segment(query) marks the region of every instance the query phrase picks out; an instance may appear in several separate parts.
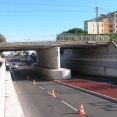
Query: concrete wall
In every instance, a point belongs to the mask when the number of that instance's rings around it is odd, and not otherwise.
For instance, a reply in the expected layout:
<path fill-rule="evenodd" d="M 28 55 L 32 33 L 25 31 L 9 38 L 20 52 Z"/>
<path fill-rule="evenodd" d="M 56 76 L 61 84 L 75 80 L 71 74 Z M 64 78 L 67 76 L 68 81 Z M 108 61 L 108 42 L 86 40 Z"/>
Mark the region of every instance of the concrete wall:
<path fill-rule="evenodd" d="M 55 48 L 51 48 L 42 50 L 37 50 L 36 53 L 37 56 L 36 57 L 37 64 L 42 67 L 50 68 L 55 69 L 59 69 L 60 67 L 60 47 L 53 47 Z"/>
<path fill-rule="evenodd" d="M 60 47 L 53 47 L 55 48 L 51 48 L 43 50 L 38 50 L 36 54 L 37 54 L 36 58 L 37 62 L 36 64 L 32 64 L 31 66 L 32 70 L 38 74 L 43 76 L 43 78 L 51 80 L 56 79 L 67 79 L 71 78 L 71 70 L 62 68 L 60 68 Z"/>
<path fill-rule="evenodd" d="M 60 79 L 67 79 L 71 78 L 71 70 L 62 68 L 58 69 L 49 69 L 42 67 L 41 67 L 36 64 L 32 64 L 31 67 L 34 71 L 35 72 L 39 75 L 40 75 L 44 76 L 42 77 L 49 80 Z"/>
<path fill-rule="evenodd" d="M 117 58 L 116 53 L 117 55 L 117 48 L 113 45 L 115 44 L 111 43 L 109 45 L 105 47 L 91 48 L 86 48 L 80 49 L 64 50 L 64 52 L 61 56 L 61 67 L 71 69 L 73 71 L 80 73 L 92 75 L 107 76 L 113 76 L 113 77 L 117 76 Z M 94 57 L 96 58 L 93 58 Z"/>

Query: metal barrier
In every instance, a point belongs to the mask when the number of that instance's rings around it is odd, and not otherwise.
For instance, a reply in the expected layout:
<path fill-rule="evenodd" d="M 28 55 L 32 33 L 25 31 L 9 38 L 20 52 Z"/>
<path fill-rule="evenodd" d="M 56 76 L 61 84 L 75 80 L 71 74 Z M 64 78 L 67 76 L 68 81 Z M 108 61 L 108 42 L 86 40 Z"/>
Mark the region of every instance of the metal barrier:
<path fill-rule="evenodd" d="M 77 34 L 79 35 L 71 34 L 60 34 L 59 36 L 58 34 L 56 40 L 59 41 L 83 41 L 81 42 L 86 41 L 94 41 L 99 42 L 100 41 L 104 42 L 105 41 L 110 41 L 110 36 L 108 35 L 100 35 L 86 34 Z"/>

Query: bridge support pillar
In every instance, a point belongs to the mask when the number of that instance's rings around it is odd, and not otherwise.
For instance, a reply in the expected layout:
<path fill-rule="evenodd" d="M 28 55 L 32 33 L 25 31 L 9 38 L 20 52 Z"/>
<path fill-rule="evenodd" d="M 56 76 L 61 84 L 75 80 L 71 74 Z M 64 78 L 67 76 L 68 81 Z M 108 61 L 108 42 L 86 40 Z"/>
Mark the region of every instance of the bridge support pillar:
<path fill-rule="evenodd" d="M 37 56 L 36 57 L 37 63 L 36 64 L 32 64 L 32 70 L 38 74 L 43 76 L 47 79 L 53 80 L 56 79 L 66 79 L 71 78 L 71 70 L 69 69 L 61 68 L 60 65 L 60 47 L 54 47 L 52 48 L 40 50 L 37 50 L 36 53 Z"/>

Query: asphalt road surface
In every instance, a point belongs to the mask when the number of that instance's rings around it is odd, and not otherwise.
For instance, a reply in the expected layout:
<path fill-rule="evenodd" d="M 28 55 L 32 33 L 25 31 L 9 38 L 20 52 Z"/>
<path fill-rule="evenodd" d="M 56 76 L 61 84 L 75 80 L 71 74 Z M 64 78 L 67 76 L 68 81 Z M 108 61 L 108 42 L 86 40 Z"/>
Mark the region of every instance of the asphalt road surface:
<path fill-rule="evenodd" d="M 7 58 L 7 61 L 10 65 L 10 62 L 17 62 L 19 66 L 19 69 L 13 69 L 13 70 L 9 67 L 11 69 L 13 81 L 17 94 L 23 110 L 26 117 L 83 117 L 81 116 L 88 117 L 117 117 L 117 104 L 100 98 L 86 93 L 81 92 L 81 91 L 70 88 L 56 83 L 51 81 L 43 80 L 42 78 L 44 77 L 38 76 L 36 75 L 23 64 L 21 60 L 15 57 L 9 57 L 11 58 Z M 87 115 L 82 115 L 78 114 L 81 102 L 83 104 L 84 110 L 86 114 Z M 52 98 L 51 93 L 53 89 L 54 89 L 56 96 L 57 97 L 53 97 Z M 36 84 L 33 84 L 32 82 L 33 78 L 36 82 Z M 29 80 L 28 81 L 27 76 L 29 76 Z"/>

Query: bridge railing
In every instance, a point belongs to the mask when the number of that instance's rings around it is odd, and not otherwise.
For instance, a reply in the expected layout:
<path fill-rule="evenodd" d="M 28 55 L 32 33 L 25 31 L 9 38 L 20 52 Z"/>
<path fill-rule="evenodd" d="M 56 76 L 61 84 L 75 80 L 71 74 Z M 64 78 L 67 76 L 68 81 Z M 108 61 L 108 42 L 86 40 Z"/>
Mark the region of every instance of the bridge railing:
<path fill-rule="evenodd" d="M 51 43 L 66 42 L 85 42 L 89 41 L 102 42 L 109 42 L 110 40 L 110 36 L 108 35 L 103 35 L 99 34 L 101 35 L 91 34 L 62 34 L 58 35 L 51 35 L 35 36 L 23 36 L 25 37 L 18 36 L 14 37 L 16 36 L 7 36 L 6 38 L 8 42 L 7 43 L 3 42 L 3 44 L 11 44 L 9 43 L 18 44 L 32 44 L 39 43 L 39 44 L 43 43 L 41 44 L 46 43 Z"/>
<path fill-rule="evenodd" d="M 106 41 L 110 41 L 110 36 L 108 35 L 101 35 L 87 34 L 80 34 L 76 35 L 70 34 L 60 34 L 59 36 L 58 34 L 56 40 L 59 41 L 95 41 L 97 42 L 102 41 L 100 42 Z"/>

